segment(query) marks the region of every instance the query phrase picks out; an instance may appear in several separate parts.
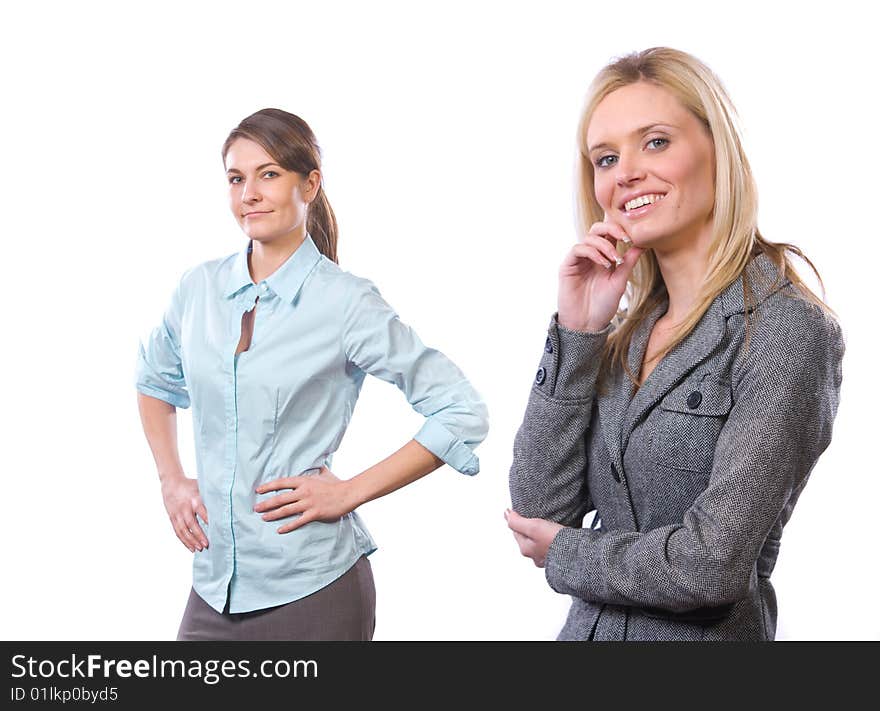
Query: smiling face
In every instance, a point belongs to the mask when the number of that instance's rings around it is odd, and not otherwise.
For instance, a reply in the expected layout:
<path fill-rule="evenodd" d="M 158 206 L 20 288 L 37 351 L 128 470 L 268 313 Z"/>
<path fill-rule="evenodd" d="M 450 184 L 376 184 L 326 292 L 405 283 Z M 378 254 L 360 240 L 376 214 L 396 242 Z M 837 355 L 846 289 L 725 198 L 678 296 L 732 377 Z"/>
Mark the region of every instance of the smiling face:
<path fill-rule="evenodd" d="M 596 199 L 610 221 L 621 224 L 637 246 L 664 250 L 677 249 L 711 237 L 715 169 L 714 146 L 710 134 L 698 118 L 681 104 L 668 90 L 642 80 L 613 91 L 600 102 L 594 111 L 587 130 L 587 146 L 594 173 L 593 187 Z"/>
<path fill-rule="evenodd" d="M 244 138 L 238 138 L 230 146 L 225 157 L 229 187 L 230 208 L 241 228 L 254 241 L 264 243 L 290 238 L 305 239 L 307 206 L 314 197 L 320 180 L 320 173 L 315 169 L 307 176 L 282 168 L 258 143 Z"/>

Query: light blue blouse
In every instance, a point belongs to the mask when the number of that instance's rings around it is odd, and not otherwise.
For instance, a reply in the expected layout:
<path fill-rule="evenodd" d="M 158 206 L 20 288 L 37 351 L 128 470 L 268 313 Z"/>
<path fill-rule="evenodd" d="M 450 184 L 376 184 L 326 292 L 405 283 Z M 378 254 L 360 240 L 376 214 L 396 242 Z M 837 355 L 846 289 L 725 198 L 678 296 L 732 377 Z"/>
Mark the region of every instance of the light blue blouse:
<path fill-rule="evenodd" d="M 426 347 L 385 301 L 370 281 L 350 274 L 322 255 L 309 236 L 278 270 L 257 285 L 252 282 L 246 259 L 252 245 L 239 253 L 194 267 L 183 275 L 161 323 L 140 347 L 135 386 L 140 392 L 184 409 L 192 405 L 199 490 L 208 512 L 209 524 L 200 519 L 210 546 L 194 555 L 193 588 L 212 608 L 222 612 L 229 594 L 229 612 L 238 613 L 279 605 L 309 595 L 341 576 L 363 555 L 375 551 L 377 546 L 355 511 L 332 523 L 313 522 L 283 535 L 275 531 L 286 520 L 264 521 L 253 505 L 280 492 L 256 495 L 255 486 L 274 479 L 329 467 L 346 429 L 367 372 L 396 385 L 425 422 L 414 438 L 450 466 L 465 474 L 477 474 L 480 465 L 473 449 L 487 436 L 487 407 L 459 369 L 439 351 Z M 257 306 L 250 349 L 236 356 L 243 313 Z"/>

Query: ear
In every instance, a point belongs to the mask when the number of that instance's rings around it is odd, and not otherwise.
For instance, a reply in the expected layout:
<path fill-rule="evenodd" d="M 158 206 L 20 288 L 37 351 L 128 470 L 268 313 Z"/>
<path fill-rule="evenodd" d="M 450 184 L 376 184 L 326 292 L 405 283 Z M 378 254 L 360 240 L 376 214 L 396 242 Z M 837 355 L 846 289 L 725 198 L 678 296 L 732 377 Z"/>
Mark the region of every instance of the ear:
<path fill-rule="evenodd" d="M 314 200 L 321 185 L 322 178 L 320 171 L 315 169 L 305 176 L 301 188 L 304 201 L 310 203 Z"/>

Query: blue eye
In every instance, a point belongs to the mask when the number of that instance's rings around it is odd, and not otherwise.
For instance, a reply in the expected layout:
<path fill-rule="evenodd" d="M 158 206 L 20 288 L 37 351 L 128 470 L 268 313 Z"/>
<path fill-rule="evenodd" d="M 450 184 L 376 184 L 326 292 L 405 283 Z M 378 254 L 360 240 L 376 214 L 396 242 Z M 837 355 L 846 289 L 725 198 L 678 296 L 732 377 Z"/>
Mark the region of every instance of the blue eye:
<path fill-rule="evenodd" d="M 264 172 L 263 177 L 267 177 L 271 174 L 273 176 L 277 176 L 278 174 L 277 172 L 269 170 L 269 171 Z"/>
<path fill-rule="evenodd" d="M 608 167 L 613 164 L 608 161 L 614 161 L 617 157 L 613 155 L 605 155 L 596 160 L 596 166 L 600 168 L 604 168 Z"/>
<path fill-rule="evenodd" d="M 654 138 L 648 141 L 648 146 L 654 146 L 655 150 L 664 147 L 669 143 L 669 140 L 665 138 Z M 659 143 L 661 145 L 655 145 Z"/>
<path fill-rule="evenodd" d="M 231 176 L 228 181 L 231 184 L 236 184 L 236 181 L 238 181 L 241 179 L 240 176 Z"/>

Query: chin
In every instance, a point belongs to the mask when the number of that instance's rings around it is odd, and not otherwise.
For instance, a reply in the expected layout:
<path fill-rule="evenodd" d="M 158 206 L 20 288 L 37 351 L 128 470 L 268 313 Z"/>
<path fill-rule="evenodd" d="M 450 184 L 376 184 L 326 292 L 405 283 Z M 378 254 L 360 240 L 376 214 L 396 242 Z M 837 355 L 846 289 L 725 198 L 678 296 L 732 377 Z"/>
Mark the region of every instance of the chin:
<path fill-rule="evenodd" d="M 630 237 L 632 240 L 632 244 L 643 249 L 650 249 L 658 247 L 662 247 L 665 241 L 666 235 L 658 235 L 655 233 L 647 231 L 644 232 L 638 231 L 634 233 L 630 231 Z"/>
<path fill-rule="evenodd" d="M 677 233 L 673 230 L 659 228 L 654 226 L 644 225 L 635 225 L 636 229 L 630 229 L 629 234 L 634 245 L 644 249 L 652 249 L 663 250 L 673 248 L 675 245 Z"/>
<path fill-rule="evenodd" d="M 259 230 L 243 230 L 248 238 L 254 241 L 261 242 L 271 241 L 271 236 L 267 235 L 263 232 Z"/>

